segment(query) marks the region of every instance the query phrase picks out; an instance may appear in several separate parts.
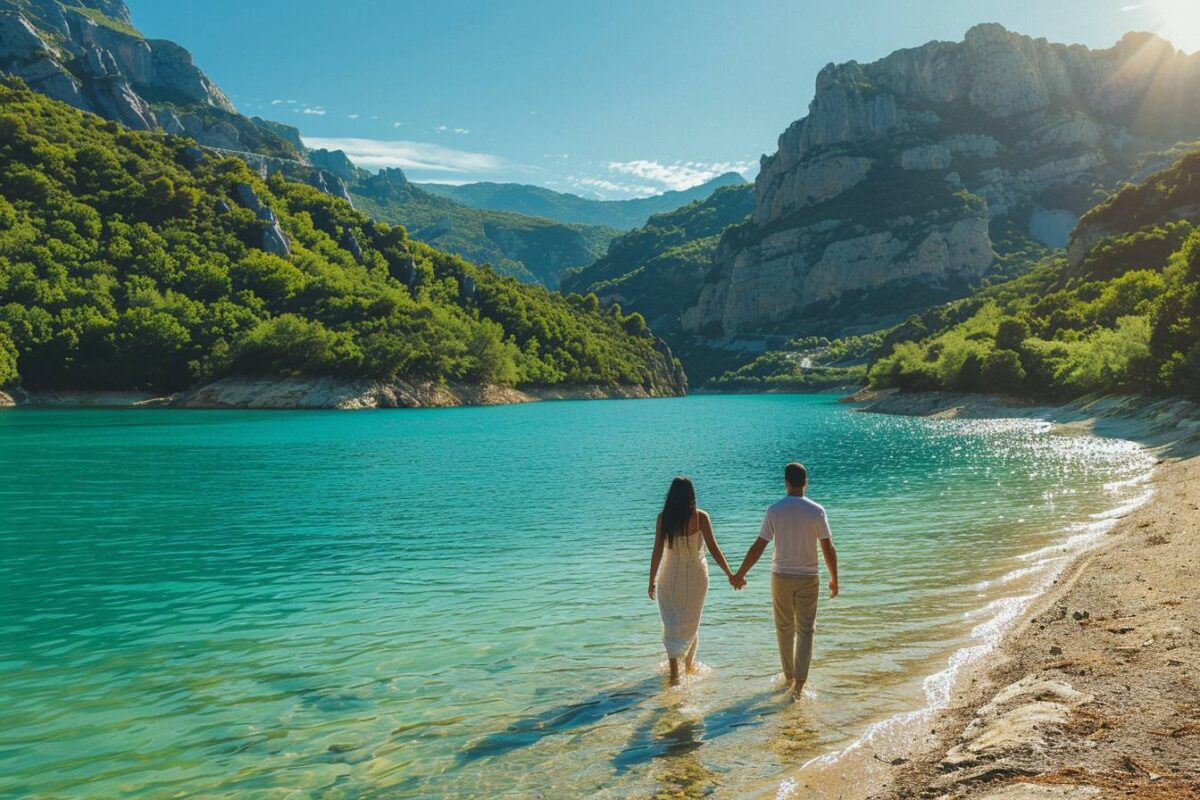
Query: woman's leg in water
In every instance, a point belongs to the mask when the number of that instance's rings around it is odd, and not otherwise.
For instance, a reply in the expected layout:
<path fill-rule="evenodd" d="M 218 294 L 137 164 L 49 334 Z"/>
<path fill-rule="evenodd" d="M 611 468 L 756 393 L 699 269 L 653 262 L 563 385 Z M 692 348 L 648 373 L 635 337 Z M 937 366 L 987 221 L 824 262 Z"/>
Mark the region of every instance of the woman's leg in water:
<path fill-rule="evenodd" d="M 671 685 L 678 685 L 680 681 L 678 659 L 679 658 L 671 657 L 667 660 L 669 661 L 670 677 L 670 681 Z"/>
<path fill-rule="evenodd" d="M 698 631 L 691 643 L 687 652 L 684 658 L 684 664 L 686 672 L 691 673 L 695 672 L 695 658 L 697 653 L 699 636 Z"/>

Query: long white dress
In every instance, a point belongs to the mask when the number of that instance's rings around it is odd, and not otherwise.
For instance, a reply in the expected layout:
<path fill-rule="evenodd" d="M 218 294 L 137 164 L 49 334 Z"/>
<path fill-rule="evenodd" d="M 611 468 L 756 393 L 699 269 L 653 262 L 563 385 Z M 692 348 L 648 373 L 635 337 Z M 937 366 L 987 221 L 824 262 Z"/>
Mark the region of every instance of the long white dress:
<path fill-rule="evenodd" d="M 690 535 L 675 537 L 673 546 L 664 546 L 663 555 L 656 581 L 656 595 L 663 626 L 663 640 L 669 658 L 694 659 L 698 643 L 698 630 L 709 582 L 708 570 L 703 535 L 698 531 Z"/>

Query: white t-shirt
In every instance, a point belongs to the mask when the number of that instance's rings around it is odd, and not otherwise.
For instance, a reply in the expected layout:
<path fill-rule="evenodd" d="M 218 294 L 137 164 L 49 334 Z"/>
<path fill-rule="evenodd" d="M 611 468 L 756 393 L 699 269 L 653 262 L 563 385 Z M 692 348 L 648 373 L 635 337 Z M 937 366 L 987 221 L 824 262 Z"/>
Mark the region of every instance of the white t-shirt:
<path fill-rule="evenodd" d="M 818 575 L 818 539 L 832 539 L 824 508 L 806 497 L 789 495 L 768 508 L 763 520 L 759 536 L 769 542 L 774 540 L 773 573 L 785 576 Z"/>

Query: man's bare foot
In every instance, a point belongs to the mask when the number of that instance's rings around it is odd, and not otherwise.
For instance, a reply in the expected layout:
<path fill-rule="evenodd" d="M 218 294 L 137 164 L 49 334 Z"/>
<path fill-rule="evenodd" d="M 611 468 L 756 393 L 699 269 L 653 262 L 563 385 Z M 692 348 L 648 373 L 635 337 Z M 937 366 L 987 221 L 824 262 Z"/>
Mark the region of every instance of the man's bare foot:
<path fill-rule="evenodd" d="M 698 672 L 698 668 L 694 662 L 689 662 L 685 664 L 685 672 L 688 674 L 694 674 Z"/>
<path fill-rule="evenodd" d="M 792 681 L 792 691 L 795 697 L 798 698 L 802 697 L 804 687 L 806 683 L 799 681 Z"/>

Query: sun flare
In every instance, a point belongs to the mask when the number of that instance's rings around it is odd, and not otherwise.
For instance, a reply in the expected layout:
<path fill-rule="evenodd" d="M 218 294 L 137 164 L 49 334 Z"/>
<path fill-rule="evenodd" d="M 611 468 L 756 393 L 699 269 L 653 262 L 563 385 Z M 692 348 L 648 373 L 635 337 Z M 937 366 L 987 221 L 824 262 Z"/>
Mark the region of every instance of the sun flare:
<path fill-rule="evenodd" d="M 1135 10 L 1147 15 L 1152 25 L 1152 30 L 1174 44 L 1178 48 L 1189 53 L 1200 51 L 1200 0 L 1149 0 Z"/>

